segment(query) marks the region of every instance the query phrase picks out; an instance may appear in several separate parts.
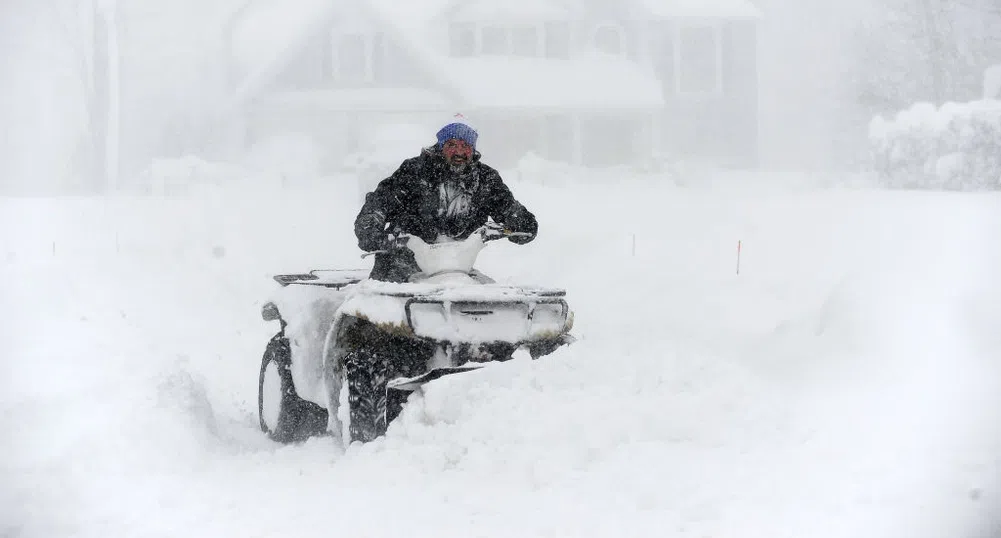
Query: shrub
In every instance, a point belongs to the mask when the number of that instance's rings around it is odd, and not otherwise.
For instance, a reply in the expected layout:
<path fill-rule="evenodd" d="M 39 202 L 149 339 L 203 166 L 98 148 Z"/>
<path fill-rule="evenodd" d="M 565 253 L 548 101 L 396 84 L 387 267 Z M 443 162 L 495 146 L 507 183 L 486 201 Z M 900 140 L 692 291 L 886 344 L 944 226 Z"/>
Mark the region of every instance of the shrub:
<path fill-rule="evenodd" d="M 928 103 L 918 103 L 900 112 L 891 121 L 878 116 L 871 121 L 869 127 L 869 138 L 874 169 L 885 186 L 901 188 L 968 191 L 1001 190 L 1001 100 L 981 100 L 965 103 L 948 103 L 938 108 Z"/>

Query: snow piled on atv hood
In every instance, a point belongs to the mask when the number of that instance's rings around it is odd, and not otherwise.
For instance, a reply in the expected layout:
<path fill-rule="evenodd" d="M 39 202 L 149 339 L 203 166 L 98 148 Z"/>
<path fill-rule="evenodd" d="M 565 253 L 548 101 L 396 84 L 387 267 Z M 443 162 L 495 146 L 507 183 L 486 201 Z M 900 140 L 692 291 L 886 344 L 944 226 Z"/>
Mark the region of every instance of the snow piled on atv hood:
<path fill-rule="evenodd" d="M 662 177 L 541 187 L 528 172 L 511 189 L 540 219 L 540 237 L 524 247 L 497 241 L 481 253 L 479 268 L 502 284 L 564 287 L 576 316 L 577 342 L 535 362 L 522 355 L 508 363 L 434 381 L 412 399 L 384 438 L 342 451 L 328 438 L 282 447 L 264 438 L 257 424 L 257 379 L 262 351 L 278 324 L 261 320 L 261 307 L 277 288 L 270 275 L 333 267 L 366 269 L 350 230 L 357 198 L 320 188 L 266 192 L 208 190 L 170 199 L 131 198 L 1 199 L 4 239 L 0 246 L 5 345 L 0 448 L 0 535 L 35 536 L 562 536 L 967 537 L 988 529 L 1001 503 L 1001 369 L 1000 200 L 997 195 L 771 188 L 770 176 L 717 176 L 714 188 L 676 187 Z"/>

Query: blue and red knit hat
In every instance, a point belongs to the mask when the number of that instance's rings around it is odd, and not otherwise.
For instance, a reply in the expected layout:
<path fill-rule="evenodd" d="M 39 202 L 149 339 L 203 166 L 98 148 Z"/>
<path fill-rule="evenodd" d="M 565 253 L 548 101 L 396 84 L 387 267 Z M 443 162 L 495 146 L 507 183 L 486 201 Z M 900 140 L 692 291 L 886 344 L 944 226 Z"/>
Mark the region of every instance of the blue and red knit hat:
<path fill-rule="evenodd" d="M 439 147 L 443 146 L 446 141 L 452 139 L 457 139 L 467 142 L 474 150 L 476 146 L 478 135 L 477 131 L 467 124 L 460 120 L 447 124 L 438 131 L 436 135 Z M 460 114 L 456 117 L 462 117 Z"/>

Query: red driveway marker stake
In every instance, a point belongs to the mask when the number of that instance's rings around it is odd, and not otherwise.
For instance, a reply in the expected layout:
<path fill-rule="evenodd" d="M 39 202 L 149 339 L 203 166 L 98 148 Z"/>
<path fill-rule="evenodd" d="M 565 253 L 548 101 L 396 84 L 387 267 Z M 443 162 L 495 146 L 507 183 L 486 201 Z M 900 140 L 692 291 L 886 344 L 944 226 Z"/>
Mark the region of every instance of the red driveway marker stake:
<path fill-rule="evenodd" d="M 737 259 L 736 274 L 739 275 L 740 265 L 741 242 L 741 240 L 738 240 L 737 251 Z"/>

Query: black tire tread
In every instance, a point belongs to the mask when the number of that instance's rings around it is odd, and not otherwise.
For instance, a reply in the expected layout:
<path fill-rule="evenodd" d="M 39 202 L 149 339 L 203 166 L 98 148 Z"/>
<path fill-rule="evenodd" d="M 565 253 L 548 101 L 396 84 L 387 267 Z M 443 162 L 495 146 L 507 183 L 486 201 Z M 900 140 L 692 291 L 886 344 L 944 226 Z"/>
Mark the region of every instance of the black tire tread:
<path fill-rule="evenodd" d="M 261 430 L 267 434 L 274 441 L 285 444 L 302 442 L 311 437 L 321 435 L 326 432 L 328 417 L 327 410 L 312 402 L 302 399 L 297 395 L 291 373 L 291 351 L 288 339 L 280 332 L 270 340 L 263 355 L 259 378 L 258 410 Z M 263 412 L 263 394 L 265 371 L 271 362 L 276 362 L 281 382 L 281 396 L 278 423 L 276 431 L 270 431 L 264 421 Z"/>

